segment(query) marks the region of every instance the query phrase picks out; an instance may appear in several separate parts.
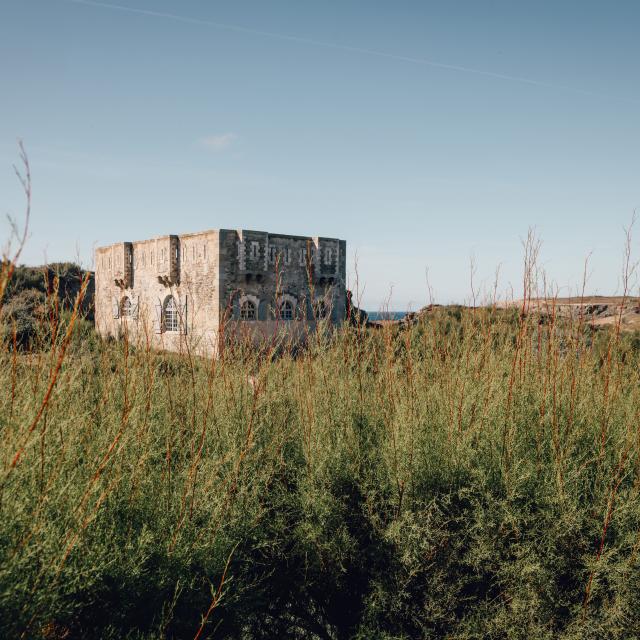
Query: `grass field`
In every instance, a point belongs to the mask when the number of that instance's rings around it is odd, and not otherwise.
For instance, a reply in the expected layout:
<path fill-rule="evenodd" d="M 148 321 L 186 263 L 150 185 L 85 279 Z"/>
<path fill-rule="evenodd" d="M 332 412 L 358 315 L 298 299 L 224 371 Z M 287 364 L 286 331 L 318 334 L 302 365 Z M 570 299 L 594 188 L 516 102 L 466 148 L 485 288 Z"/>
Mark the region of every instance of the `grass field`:
<path fill-rule="evenodd" d="M 152 352 L 121 342 L 99 342 L 90 324 L 68 309 L 42 316 L 40 338 L 21 350 L 7 338 L 0 355 L 0 465 L 0 636 L 8 638 L 628 638 L 640 636 L 640 574 L 637 563 L 640 544 L 639 458 L 640 442 L 640 340 L 613 330 L 592 331 L 576 320 L 539 321 L 514 309 L 449 309 L 444 306 L 404 330 L 390 325 L 374 332 L 357 326 L 319 333 L 303 352 L 293 355 L 238 345 L 216 361 Z"/>

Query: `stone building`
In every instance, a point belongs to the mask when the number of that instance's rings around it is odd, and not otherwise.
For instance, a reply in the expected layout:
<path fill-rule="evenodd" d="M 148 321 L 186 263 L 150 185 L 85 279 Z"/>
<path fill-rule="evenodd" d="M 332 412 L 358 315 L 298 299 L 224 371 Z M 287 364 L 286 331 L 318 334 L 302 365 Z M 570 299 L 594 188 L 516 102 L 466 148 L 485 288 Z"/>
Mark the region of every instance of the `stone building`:
<path fill-rule="evenodd" d="M 132 341 L 171 351 L 190 351 L 204 355 L 216 355 L 225 340 L 241 334 L 259 340 L 281 334 L 294 340 L 301 339 L 320 322 L 339 324 L 345 319 L 346 307 L 346 241 L 331 238 L 294 236 L 254 231 L 221 229 L 181 235 L 169 235 L 143 241 L 121 243 L 95 249 L 95 320 L 98 333 L 104 337 L 119 337 L 126 331 Z"/>

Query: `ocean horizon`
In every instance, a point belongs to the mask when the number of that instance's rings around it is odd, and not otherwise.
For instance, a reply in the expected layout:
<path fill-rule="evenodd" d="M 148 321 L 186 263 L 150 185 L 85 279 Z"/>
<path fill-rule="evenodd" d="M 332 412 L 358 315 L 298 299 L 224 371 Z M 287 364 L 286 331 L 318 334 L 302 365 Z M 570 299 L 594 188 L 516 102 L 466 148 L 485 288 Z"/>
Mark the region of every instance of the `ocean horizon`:
<path fill-rule="evenodd" d="M 367 311 L 368 316 L 370 321 L 393 320 L 400 320 L 406 316 L 408 312 L 406 311 Z"/>

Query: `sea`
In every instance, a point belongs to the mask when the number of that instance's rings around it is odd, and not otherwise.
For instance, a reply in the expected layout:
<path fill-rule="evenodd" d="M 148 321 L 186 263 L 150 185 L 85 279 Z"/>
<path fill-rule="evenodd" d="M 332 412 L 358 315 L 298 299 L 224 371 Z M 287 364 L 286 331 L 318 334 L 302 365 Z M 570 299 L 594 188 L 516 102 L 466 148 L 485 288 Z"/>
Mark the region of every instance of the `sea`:
<path fill-rule="evenodd" d="M 370 321 L 379 321 L 400 320 L 406 316 L 408 312 L 406 311 L 367 311 L 368 317 Z"/>

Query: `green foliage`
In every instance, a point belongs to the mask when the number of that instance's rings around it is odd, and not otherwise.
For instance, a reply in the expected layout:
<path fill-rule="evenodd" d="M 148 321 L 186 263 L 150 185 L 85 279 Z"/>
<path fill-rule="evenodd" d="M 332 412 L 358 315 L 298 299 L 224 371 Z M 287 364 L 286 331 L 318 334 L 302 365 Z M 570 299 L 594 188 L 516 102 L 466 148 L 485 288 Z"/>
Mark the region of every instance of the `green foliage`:
<path fill-rule="evenodd" d="M 39 329 L 42 325 L 42 318 L 45 312 L 46 297 L 37 289 L 24 289 L 14 295 L 0 309 L 0 338 L 3 342 L 21 347 L 28 347 L 33 345 L 37 337 Z"/>
<path fill-rule="evenodd" d="M 3 305 L 10 303 L 14 298 L 24 295 L 29 291 L 31 296 L 39 294 L 43 300 L 52 297 L 57 299 L 60 307 L 68 310 L 72 308 L 81 287 L 82 281 L 87 272 L 78 265 L 71 263 L 54 263 L 39 267 L 17 266 L 9 281 L 2 301 Z M 90 273 L 90 281 L 81 309 L 83 313 L 89 320 L 93 320 L 93 275 Z"/>
<path fill-rule="evenodd" d="M 16 268 L 0 302 L 0 342 L 22 350 L 48 350 L 57 333 L 59 319 L 68 320 L 80 291 L 83 279 L 87 273 L 80 267 L 72 263 L 55 263 L 41 267 L 32 267 L 20 266 Z M 94 287 L 93 276 L 89 273 L 89 282 L 79 308 L 79 315 L 90 324 L 93 320 L 93 299 Z M 77 339 L 87 338 L 89 334 L 84 330 L 73 336 Z"/>
<path fill-rule="evenodd" d="M 640 636 L 640 575 L 637 564 L 640 536 L 639 464 L 640 356 L 637 339 L 608 332 L 594 334 L 570 323 L 541 324 L 508 311 L 436 309 L 411 328 L 370 331 L 357 326 L 315 336 L 306 350 L 294 354 L 236 346 L 214 363 L 191 356 L 151 352 L 127 343 L 97 341 L 90 323 L 62 311 L 47 349 L 14 351 L 7 341 L 0 355 L 0 465 L 0 636 L 8 638 L 193 638 L 202 626 L 201 638 L 407 639 L 412 638 L 631 638 Z M 44 302 L 34 294 L 15 295 L 4 309 L 18 326 Z M 66 353 L 60 350 L 69 323 L 75 323 Z"/>
<path fill-rule="evenodd" d="M 44 294 L 53 292 L 55 287 L 54 280 L 59 279 L 58 293 L 60 297 L 68 306 L 72 306 L 80 287 L 81 282 L 85 272 L 81 267 L 73 263 L 52 263 L 45 266 L 36 267 L 20 266 L 16 268 L 5 292 L 5 298 L 8 299 L 25 290 L 36 290 Z"/>

